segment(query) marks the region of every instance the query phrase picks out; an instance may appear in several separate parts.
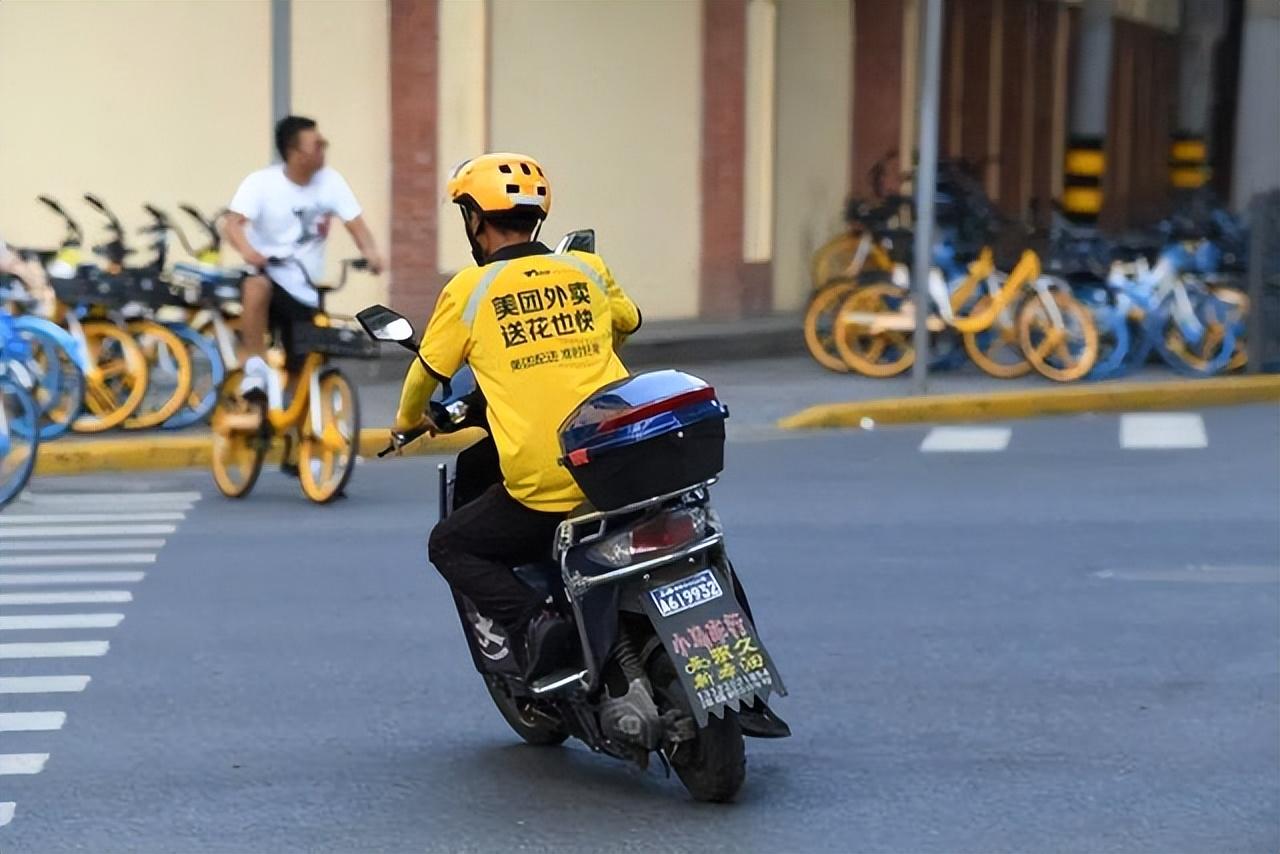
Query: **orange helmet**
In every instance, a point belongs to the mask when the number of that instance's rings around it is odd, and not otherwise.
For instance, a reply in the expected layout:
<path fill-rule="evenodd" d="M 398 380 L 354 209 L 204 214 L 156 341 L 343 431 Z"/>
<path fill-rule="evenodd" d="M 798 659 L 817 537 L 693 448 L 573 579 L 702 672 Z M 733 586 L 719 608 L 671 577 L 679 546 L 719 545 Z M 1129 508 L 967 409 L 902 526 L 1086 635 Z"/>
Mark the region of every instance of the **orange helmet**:
<path fill-rule="evenodd" d="M 542 220 L 549 214 L 551 202 L 550 185 L 537 161 L 525 155 L 512 153 L 490 153 L 465 161 L 454 169 L 447 184 L 447 192 L 452 202 L 471 209 L 483 215 L 495 215 L 523 213 L 531 214 Z"/>

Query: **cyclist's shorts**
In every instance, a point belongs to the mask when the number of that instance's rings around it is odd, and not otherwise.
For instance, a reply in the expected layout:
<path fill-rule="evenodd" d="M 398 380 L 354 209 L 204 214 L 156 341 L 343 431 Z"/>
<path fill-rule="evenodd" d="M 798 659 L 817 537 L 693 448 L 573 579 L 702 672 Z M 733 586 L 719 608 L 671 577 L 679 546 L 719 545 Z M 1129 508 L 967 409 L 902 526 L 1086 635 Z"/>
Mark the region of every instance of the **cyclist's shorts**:
<path fill-rule="evenodd" d="M 298 352 L 295 342 L 294 327 L 297 323 L 312 323 L 318 310 L 300 302 L 281 286 L 272 281 L 272 292 L 268 311 L 269 326 L 286 353 L 286 367 L 291 373 L 297 371 L 305 360 L 307 352 Z"/>

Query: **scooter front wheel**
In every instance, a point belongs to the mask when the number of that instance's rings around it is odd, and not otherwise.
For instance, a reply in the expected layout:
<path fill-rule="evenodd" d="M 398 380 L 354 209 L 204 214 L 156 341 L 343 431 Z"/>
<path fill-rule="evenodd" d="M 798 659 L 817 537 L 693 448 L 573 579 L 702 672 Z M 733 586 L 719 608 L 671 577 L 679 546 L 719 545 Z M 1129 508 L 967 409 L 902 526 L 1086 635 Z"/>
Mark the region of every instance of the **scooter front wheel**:
<path fill-rule="evenodd" d="M 565 742 L 569 733 L 563 728 L 541 714 L 535 714 L 521 707 L 520 702 L 511 695 L 500 678 L 487 674 L 484 678 L 487 689 L 500 714 L 515 733 L 528 744 L 538 746 L 555 746 Z"/>

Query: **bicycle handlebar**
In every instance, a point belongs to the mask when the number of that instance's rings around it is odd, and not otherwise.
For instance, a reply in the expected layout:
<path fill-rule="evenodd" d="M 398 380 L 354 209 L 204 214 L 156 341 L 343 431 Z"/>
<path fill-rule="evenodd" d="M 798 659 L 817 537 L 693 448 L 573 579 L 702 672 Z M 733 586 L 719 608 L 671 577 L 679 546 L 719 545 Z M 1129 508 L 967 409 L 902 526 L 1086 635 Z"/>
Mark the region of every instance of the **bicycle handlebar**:
<path fill-rule="evenodd" d="M 342 272 L 337 284 L 323 289 L 335 292 L 345 286 L 350 269 L 363 271 L 368 269 L 368 261 L 363 258 L 344 259 L 341 263 Z M 306 284 L 313 289 L 320 289 L 311 278 L 306 268 L 299 259 L 294 256 L 281 257 L 277 256 L 267 256 L 266 261 L 266 266 L 281 266 L 292 263 L 302 272 Z"/>
<path fill-rule="evenodd" d="M 72 245 L 79 246 L 83 241 L 83 231 L 79 225 L 56 200 L 47 195 L 42 194 L 37 197 L 37 200 L 48 207 L 64 221 L 71 236 L 63 241 L 63 246 Z"/>
<path fill-rule="evenodd" d="M 123 234 L 123 228 L 119 220 L 101 199 L 92 193 L 84 193 L 83 198 L 87 204 L 88 204 L 108 219 L 110 229 L 121 235 Z"/>

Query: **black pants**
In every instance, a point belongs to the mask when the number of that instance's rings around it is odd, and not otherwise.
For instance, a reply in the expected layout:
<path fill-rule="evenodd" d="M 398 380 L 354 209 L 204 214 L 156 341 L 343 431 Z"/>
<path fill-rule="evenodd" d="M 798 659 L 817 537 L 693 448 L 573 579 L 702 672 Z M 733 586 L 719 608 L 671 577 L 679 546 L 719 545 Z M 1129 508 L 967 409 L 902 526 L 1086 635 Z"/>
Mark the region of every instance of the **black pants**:
<path fill-rule="evenodd" d="M 451 587 L 471 600 L 481 613 L 497 622 L 510 632 L 518 631 L 543 605 L 542 597 L 515 577 L 512 567 L 546 558 L 550 555 L 554 534 L 565 514 L 533 511 L 511 497 L 500 482 L 491 486 L 473 500 L 460 506 L 433 529 L 429 541 L 429 558 Z"/>
<path fill-rule="evenodd" d="M 295 340 L 294 327 L 298 324 L 312 324 L 318 310 L 300 302 L 281 286 L 272 281 L 268 315 L 268 325 L 286 354 L 286 369 L 292 375 L 296 375 L 305 361 L 307 352 L 300 352 Z"/>

